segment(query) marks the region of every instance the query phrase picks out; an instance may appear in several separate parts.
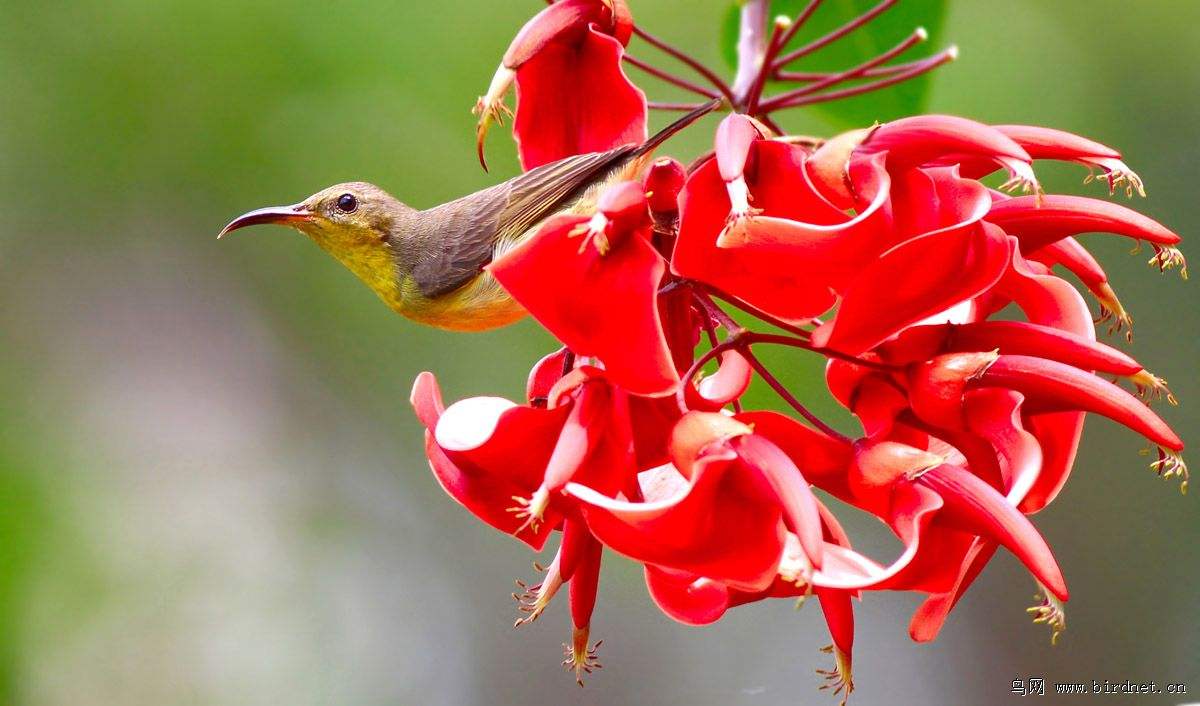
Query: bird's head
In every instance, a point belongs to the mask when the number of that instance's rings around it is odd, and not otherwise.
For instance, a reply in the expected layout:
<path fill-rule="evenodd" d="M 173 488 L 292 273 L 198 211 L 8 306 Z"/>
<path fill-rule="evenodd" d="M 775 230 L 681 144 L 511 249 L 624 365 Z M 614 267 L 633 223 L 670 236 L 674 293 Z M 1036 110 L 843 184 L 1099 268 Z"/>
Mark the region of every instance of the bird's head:
<path fill-rule="evenodd" d="M 222 229 L 218 239 L 233 231 L 254 225 L 273 224 L 289 226 L 305 234 L 342 263 L 386 300 L 395 295 L 395 259 L 391 250 L 399 244 L 393 242 L 406 231 L 406 222 L 415 211 L 375 185 L 364 182 L 350 182 L 332 185 L 293 205 L 256 209 L 236 218 Z"/>

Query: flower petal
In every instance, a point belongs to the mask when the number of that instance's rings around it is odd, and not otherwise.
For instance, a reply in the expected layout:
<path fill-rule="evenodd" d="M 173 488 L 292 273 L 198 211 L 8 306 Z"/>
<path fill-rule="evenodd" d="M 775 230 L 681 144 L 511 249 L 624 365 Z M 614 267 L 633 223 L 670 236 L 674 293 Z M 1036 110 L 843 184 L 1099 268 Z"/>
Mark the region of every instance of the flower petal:
<path fill-rule="evenodd" d="M 1063 238 L 1089 232 L 1105 232 L 1167 246 L 1175 245 L 1181 242 L 1181 237 L 1156 221 L 1131 209 L 1109 201 L 1069 195 L 1019 196 L 994 203 L 987 215 L 987 221 L 1001 227 L 1008 233 L 1018 238 L 1023 252 L 1031 252 Z"/>
<path fill-rule="evenodd" d="M 656 297 L 666 264 L 640 233 L 592 234 L 590 222 L 582 217 L 560 217 L 546 224 L 534 235 L 487 266 L 503 287 L 535 318 L 577 355 L 597 356 L 615 382 L 638 394 L 659 394 L 673 391 L 679 380 L 662 328 Z M 612 248 L 603 254 L 586 239 L 604 237 L 612 241 Z"/>
<path fill-rule="evenodd" d="M 617 39 L 590 26 L 574 41 L 550 41 L 520 65 L 516 72 L 517 106 L 513 125 L 522 167 L 527 170 L 574 155 L 608 150 L 626 144 L 643 142 L 646 138 L 646 95 L 630 81 L 622 66 L 623 46 Z"/>
<path fill-rule="evenodd" d="M 710 624 L 719 620 L 730 606 L 730 590 L 720 582 L 688 573 L 672 571 L 648 564 L 644 568 L 647 587 L 653 601 L 666 615 L 683 624 L 697 626 Z"/>
<path fill-rule="evenodd" d="M 1027 518 L 993 488 L 966 470 L 948 464 L 933 469 L 922 475 L 916 482 L 937 492 L 946 504 L 938 516 L 940 521 L 947 521 L 954 526 L 998 542 L 1007 548 L 1024 563 L 1034 576 L 1046 586 L 1061 600 L 1067 600 L 1068 594 L 1064 578 L 1048 546 Z"/>
<path fill-rule="evenodd" d="M 456 451 L 448 452 L 437 443 L 435 432 L 447 415 L 443 413 L 440 392 L 432 375 L 422 374 L 415 383 L 412 399 L 414 407 L 426 429 L 426 453 L 435 478 L 449 495 L 486 523 L 505 533 L 512 534 L 539 551 L 557 523 L 559 517 L 551 512 L 538 527 L 523 527 L 523 522 L 507 510 L 512 504 L 512 497 L 529 495 L 536 488 L 566 410 L 537 410 L 504 404 L 495 400 L 451 406 L 444 431 L 445 436 L 456 443 Z M 474 427 L 477 422 L 488 432 L 487 438 L 460 426 Z"/>
<path fill-rule="evenodd" d="M 730 449 L 707 455 L 697 461 L 686 493 L 656 502 L 634 503 L 605 496 L 588 487 L 575 483 L 566 485 L 566 492 L 576 499 L 590 529 L 606 546 L 636 560 L 712 578 L 746 590 L 762 590 L 774 580 L 785 540 L 780 507 L 757 473 L 750 472 Z"/>
<path fill-rule="evenodd" d="M 945 115 L 923 115 L 901 119 L 884 124 L 872 132 L 853 154 L 855 159 L 884 152 L 888 152 L 888 168 L 895 171 L 935 163 L 948 155 L 984 157 L 999 160 L 1008 159 L 1029 164 L 1031 157 L 1021 146 L 1001 132 L 989 126 L 960 117 Z"/>
<path fill-rule="evenodd" d="M 915 238 L 899 246 L 867 265 L 846 293 L 834 321 L 822 325 L 813 335 L 814 344 L 857 355 L 877 345 L 906 326 L 984 292 L 1001 278 L 1010 260 L 1009 246 L 1004 237 L 975 222 Z"/>
<path fill-rule="evenodd" d="M 1147 406 L 1127 391 L 1095 375 L 1066 364 L 1046 359 L 1019 355 L 1002 355 L 973 383 L 979 386 L 999 386 L 1018 391 L 1026 395 L 1028 403 L 1043 411 L 1083 410 L 1098 413 L 1126 426 L 1148 438 L 1152 442 L 1173 451 L 1183 450 L 1183 442 L 1167 424 Z"/>
<path fill-rule="evenodd" d="M 681 196 L 681 218 L 679 235 L 672 259 L 672 269 L 680 276 L 708 283 L 768 313 L 801 323 L 833 306 L 834 298 L 817 263 L 812 261 L 803 250 L 795 252 L 769 247 L 717 247 L 727 227 L 732 203 L 715 160 L 709 160 L 692 174 Z M 754 226 L 759 219 L 802 219 L 829 224 L 844 222 L 847 218 L 815 193 L 803 168 L 805 153 L 798 147 L 770 141 L 755 142 L 753 166 L 745 174 L 747 186 L 761 215 L 748 216 L 735 225 L 738 230 Z"/>

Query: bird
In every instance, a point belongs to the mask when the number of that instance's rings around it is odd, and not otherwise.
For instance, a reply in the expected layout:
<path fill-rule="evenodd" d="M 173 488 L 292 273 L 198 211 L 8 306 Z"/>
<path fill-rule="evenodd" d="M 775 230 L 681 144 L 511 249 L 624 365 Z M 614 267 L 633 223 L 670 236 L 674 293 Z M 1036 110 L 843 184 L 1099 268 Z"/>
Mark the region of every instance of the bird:
<path fill-rule="evenodd" d="M 395 312 L 418 323 L 453 331 L 483 331 L 507 325 L 521 319 L 526 313 L 484 268 L 489 263 L 533 235 L 546 220 L 560 214 L 590 214 L 604 188 L 620 181 L 640 178 L 652 160 L 654 150 L 673 135 L 723 104 L 719 99 L 698 107 L 639 144 L 633 143 L 605 151 L 575 155 L 531 169 L 509 180 L 423 211 L 408 206 L 378 186 L 361 181 L 332 185 L 293 205 L 255 209 L 236 218 L 221 230 L 217 238 L 253 225 L 274 224 L 288 226 L 303 233 L 352 272 Z"/>

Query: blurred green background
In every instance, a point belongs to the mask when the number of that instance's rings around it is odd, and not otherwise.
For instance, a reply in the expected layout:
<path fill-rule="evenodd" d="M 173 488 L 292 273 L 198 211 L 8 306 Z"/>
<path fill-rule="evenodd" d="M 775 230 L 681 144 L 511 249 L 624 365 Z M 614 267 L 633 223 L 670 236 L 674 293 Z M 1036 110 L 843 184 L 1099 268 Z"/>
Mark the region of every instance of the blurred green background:
<path fill-rule="evenodd" d="M 450 400 L 477 393 L 519 397 L 526 370 L 552 343 L 533 323 L 472 337 L 427 330 L 404 322 L 309 242 L 284 229 L 260 229 L 217 243 L 212 236 L 230 217 L 255 206 L 291 202 L 337 180 L 370 179 L 417 206 L 432 205 L 515 173 L 512 144 L 497 130 L 490 145 L 494 178 L 474 163 L 471 107 L 513 34 L 540 2 L 351 2 L 76 0 L 4 5 L 0 18 L 0 652 L 0 704 L 823 704 L 812 669 L 827 666 L 820 611 L 780 601 L 741 608 L 706 630 L 675 625 L 652 607 L 634 564 L 608 557 L 593 634 L 605 640 L 602 669 L 581 692 L 557 664 L 569 629 L 563 600 L 533 627 L 512 631 L 511 578 L 532 576 L 526 549 L 482 525 L 443 495 L 428 473 L 406 395 L 418 371 L 436 370 Z M 1190 697 L 1104 697 L 1104 704 L 1200 701 L 1200 555 L 1196 500 L 1151 477 L 1133 434 L 1099 418 L 1090 423 L 1073 480 L 1056 504 L 1037 518 L 1072 586 L 1068 631 L 1056 649 L 1024 613 L 1034 586 L 1008 554 L 993 562 L 933 645 L 912 645 L 905 633 L 913 595 L 872 594 L 859 610 L 855 704 L 1009 704 L 1012 679 L 1189 682 Z M 929 108 L 995 122 L 1030 122 L 1072 130 L 1122 148 L 1151 195 L 1137 206 L 1189 237 L 1200 220 L 1196 160 L 1200 137 L 1200 3 L 1184 0 L 1132 4 L 1118 0 L 953 2 L 940 36 L 961 46 L 962 58 L 934 78 Z M 1172 383 L 1184 406 L 1162 412 L 1187 440 L 1198 441 L 1197 286 L 1152 271 L 1120 241 L 1090 237 L 1137 321 L 1134 354 Z M 638 21 L 717 63 L 722 0 L 633 1 Z M 817 360 L 773 358 L 824 412 Z M 895 549 L 876 526 L 855 516 L 850 532 L 883 559 Z M 1100 195 L 1100 187 L 1081 187 L 1079 168 L 1042 168 L 1050 187 Z M 822 112 L 795 112 L 784 121 L 798 132 L 829 133 Z M 701 128 L 671 143 L 672 153 L 690 159 L 711 139 Z M 678 95 L 646 82 L 653 98 Z"/>

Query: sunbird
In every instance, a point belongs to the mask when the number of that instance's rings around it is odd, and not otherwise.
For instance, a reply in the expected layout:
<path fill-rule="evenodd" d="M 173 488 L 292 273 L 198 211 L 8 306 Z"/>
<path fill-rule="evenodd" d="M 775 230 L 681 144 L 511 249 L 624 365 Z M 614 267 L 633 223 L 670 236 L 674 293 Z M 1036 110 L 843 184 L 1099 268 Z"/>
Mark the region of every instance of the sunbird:
<path fill-rule="evenodd" d="M 722 104 L 715 100 L 683 116 L 641 144 L 631 144 L 605 151 L 572 156 L 533 169 L 501 183 L 426 210 L 413 209 L 374 184 L 363 182 L 340 183 L 321 190 L 296 205 L 262 208 L 243 214 L 224 227 L 217 238 L 250 225 L 283 224 L 304 233 L 356 275 L 396 312 L 416 322 L 450 330 L 481 331 L 504 326 L 521 318 L 526 313 L 483 268 L 494 259 L 535 233 L 544 220 L 559 214 L 589 214 L 606 186 L 625 180 L 638 179 L 649 164 L 655 149 L 671 136 Z"/>

